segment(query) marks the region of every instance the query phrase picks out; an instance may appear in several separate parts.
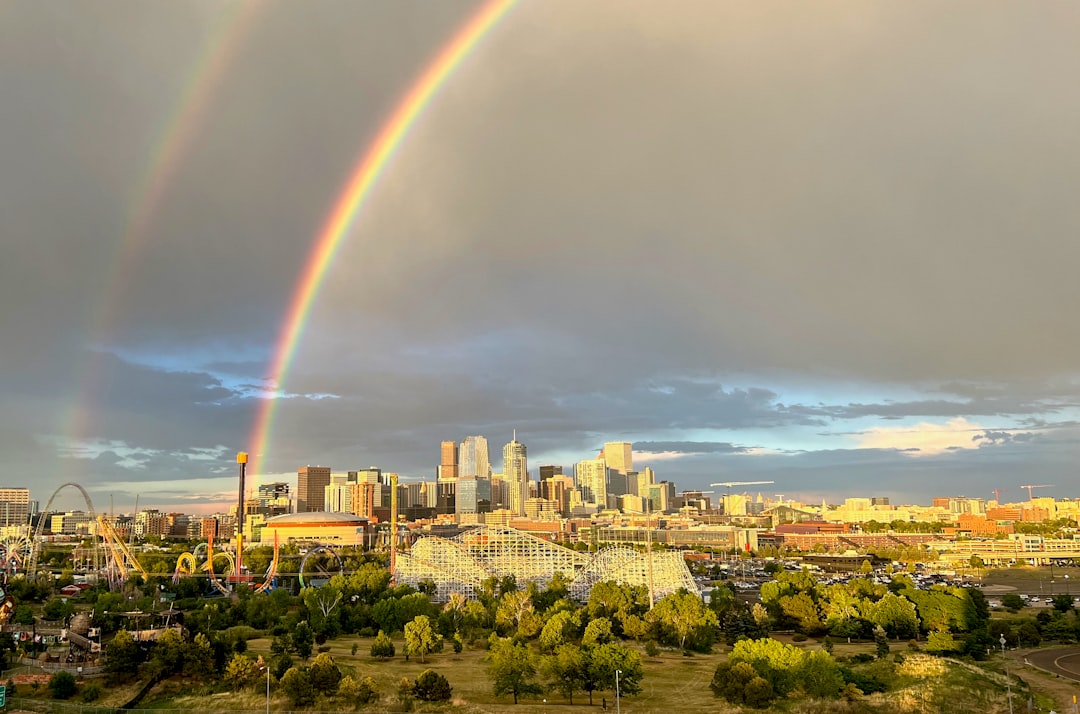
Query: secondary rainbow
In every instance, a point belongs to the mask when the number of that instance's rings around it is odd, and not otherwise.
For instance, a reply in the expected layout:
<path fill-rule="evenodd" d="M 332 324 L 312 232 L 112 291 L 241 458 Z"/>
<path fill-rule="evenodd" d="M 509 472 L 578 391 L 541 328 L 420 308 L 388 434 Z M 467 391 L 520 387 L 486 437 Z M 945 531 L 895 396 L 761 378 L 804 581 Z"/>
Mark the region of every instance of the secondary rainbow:
<path fill-rule="evenodd" d="M 273 355 L 270 373 L 270 388 L 278 392 L 283 388 L 310 310 L 324 277 L 342 242 L 381 174 L 424 109 L 470 52 L 498 24 L 517 0 L 491 0 L 466 22 L 440 51 L 410 88 L 360 159 L 322 228 L 294 292 Z M 272 395 L 260 401 L 250 442 L 252 446 L 252 476 L 258 476 L 267 453 L 278 399 Z"/>
<path fill-rule="evenodd" d="M 214 96 L 253 22 L 261 3 L 254 0 L 246 0 L 223 15 L 209 34 L 188 73 L 181 92 L 158 133 L 147 163 L 128 203 L 130 207 L 111 272 L 106 282 L 106 292 L 92 319 L 90 329 L 91 338 L 101 345 L 107 344 L 113 336 L 117 309 L 123 300 L 139 257 L 151 237 L 151 226 L 169 186 L 203 123 Z M 74 443 L 88 437 L 87 423 L 97 396 L 104 367 L 104 355 L 90 355 L 82 376 L 80 394 L 61 430 Z"/>

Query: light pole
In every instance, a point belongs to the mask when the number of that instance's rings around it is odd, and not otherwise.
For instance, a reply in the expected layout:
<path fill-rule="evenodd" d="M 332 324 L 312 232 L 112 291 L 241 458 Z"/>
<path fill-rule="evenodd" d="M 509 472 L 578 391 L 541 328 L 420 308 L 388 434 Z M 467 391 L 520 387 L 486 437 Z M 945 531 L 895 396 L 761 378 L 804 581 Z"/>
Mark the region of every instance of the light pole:
<path fill-rule="evenodd" d="M 1010 714 L 1013 714 L 1013 709 L 1011 699 L 1011 681 L 1009 677 L 1009 673 L 1007 659 L 1005 656 L 1005 650 L 1006 640 L 1003 634 L 1000 639 L 1001 648 L 1005 665 L 1005 670 L 1007 686 L 1007 695 Z"/>
<path fill-rule="evenodd" d="M 267 714 L 269 714 L 270 710 L 270 668 L 269 663 L 266 663 L 264 667 L 260 667 L 260 670 L 265 669 L 266 671 L 266 710 Z"/>
<path fill-rule="evenodd" d="M 621 714 L 620 700 L 619 683 L 619 678 L 621 674 L 621 670 L 616 669 L 615 673 L 616 677 L 615 681 L 616 687 L 615 686 L 616 702 L 617 714 Z"/>

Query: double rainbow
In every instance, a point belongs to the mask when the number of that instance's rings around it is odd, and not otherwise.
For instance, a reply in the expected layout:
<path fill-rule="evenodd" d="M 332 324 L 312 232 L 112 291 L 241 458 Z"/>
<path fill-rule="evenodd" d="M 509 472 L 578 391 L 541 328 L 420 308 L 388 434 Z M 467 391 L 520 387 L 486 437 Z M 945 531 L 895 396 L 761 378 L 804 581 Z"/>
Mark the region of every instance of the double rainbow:
<path fill-rule="evenodd" d="M 106 281 L 107 289 L 104 299 L 92 318 L 91 333 L 105 343 L 116 326 L 117 309 L 121 305 L 136 269 L 137 262 L 152 235 L 151 227 L 171 183 L 205 120 L 209 107 L 262 6 L 257 0 L 246 0 L 227 11 L 203 44 L 187 74 L 183 90 L 178 96 L 157 136 L 152 148 L 149 161 L 135 186 L 123 234 L 116 250 L 112 273 Z M 103 389 L 104 355 L 90 354 L 80 381 L 80 394 L 60 431 L 75 442 L 89 437 L 89 423 L 98 394 Z"/>
<path fill-rule="evenodd" d="M 375 140 L 362 156 L 318 236 L 294 293 L 274 351 L 269 378 L 271 388 L 278 392 L 283 389 L 298 345 L 302 337 L 307 318 L 325 275 L 339 248 L 382 173 L 414 124 L 439 90 L 468 55 L 511 9 L 517 0 L 490 0 L 460 28 L 413 84 L 379 132 Z M 272 396 L 261 400 L 250 439 L 252 456 L 250 474 L 259 475 L 268 451 L 278 399 Z"/>

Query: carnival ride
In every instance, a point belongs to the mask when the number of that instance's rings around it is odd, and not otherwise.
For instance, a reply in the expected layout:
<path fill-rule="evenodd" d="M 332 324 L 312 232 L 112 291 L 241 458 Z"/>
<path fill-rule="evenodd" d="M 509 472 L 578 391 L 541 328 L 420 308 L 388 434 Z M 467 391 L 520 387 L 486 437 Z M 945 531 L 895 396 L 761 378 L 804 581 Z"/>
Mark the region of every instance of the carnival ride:
<path fill-rule="evenodd" d="M 318 587 L 326 583 L 335 575 L 344 574 L 344 564 L 337 552 L 326 546 L 318 546 L 308 551 L 301 560 L 299 572 L 299 581 L 301 588 L 308 587 Z"/>
<path fill-rule="evenodd" d="M 19 535 L 17 536 L 9 536 L 0 541 L 0 573 L 12 575 L 25 571 L 32 549 L 31 541 L 28 535 Z"/>

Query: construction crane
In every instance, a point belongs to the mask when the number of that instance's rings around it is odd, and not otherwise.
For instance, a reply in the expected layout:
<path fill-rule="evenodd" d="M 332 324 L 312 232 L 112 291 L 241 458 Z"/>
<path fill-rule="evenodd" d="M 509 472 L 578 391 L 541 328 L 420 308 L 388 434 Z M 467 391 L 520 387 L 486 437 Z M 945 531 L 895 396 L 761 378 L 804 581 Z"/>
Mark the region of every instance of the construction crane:
<path fill-rule="evenodd" d="M 705 503 L 709 501 L 706 495 L 715 493 L 714 491 L 710 490 L 705 491 L 697 489 L 689 489 L 681 491 L 680 495 L 683 499 L 685 504 L 689 505 L 691 501 L 697 501 L 701 503 L 701 507 L 705 508 Z"/>
<path fill-rule="evenodd" d="M 709 485 L 712 487 L 722 486 L 726 487 L 727 491 L 726 495 L 730 495 L 731 487 L 740 486 L 774 484 L 775 481 L 769 481 L 734 481 L 710 483 Z"/>
<path fill-rule="evenodd" d="M 724 486 L 726 489 L 723 502 L 724 513 L 728 514 L 731 507 L 730 502 L 731 488 L 737 486 L 762 485 L 776 483 L 771 481 L 734 481 L 710 483 L 710 487 Z"/>
<path fill-rule="evenodd" d="M 1000 493 L 1007 491 L 1009 489 L 994 488 L 992 492 L 994 496 L 994 500 L 1000 504 Z"/>
<path fill-rule="evenodd" d="M 1023 485 L 1019 487 L 1023 489 L 1028 489 L 1029 495 L 1029 500 L 1033 500 L 1032 490 L 1036 488 L 1044 488 L 1055 487 L 1052 484 L 1048 485 Z"/>

